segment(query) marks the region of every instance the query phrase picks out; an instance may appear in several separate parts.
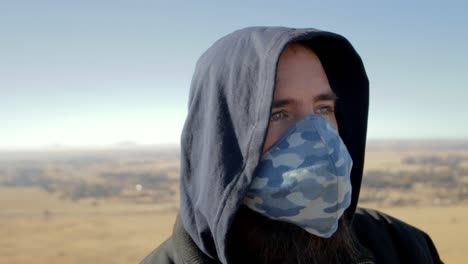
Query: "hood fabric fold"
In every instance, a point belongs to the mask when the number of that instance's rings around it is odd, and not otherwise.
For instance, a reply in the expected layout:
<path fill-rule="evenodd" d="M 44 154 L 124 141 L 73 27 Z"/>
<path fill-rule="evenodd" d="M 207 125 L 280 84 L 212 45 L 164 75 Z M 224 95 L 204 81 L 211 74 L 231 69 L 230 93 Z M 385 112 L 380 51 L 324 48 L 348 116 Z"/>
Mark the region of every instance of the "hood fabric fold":
<path fill-rule="evenodd" d="M 363 169 L 367 124 L 368 100 L 368 80 L 361 59 L 349 42 L 339 35 L 314 29 L 297 29 L 274 27 L 252 27 L 233 32 L 214 43 L 200 58 L 197 63 L 191 86 L 187 116 L 181 138 L 180 203 L 180 216 L 184 227 L 197 246 L 206 254 L 212 258 L 227 264 L 226 253 L 226 240 L 230 225 L 248 189 L 260 158 L 269 122 L 278 62 L 280 54 L 290 42 L 300 42 L 311 48 L 317 55 L 321 61 L 332 89 L 339 98 L 336 105 L 339 133 L 351 156 L 354 164 L 351 174 L 352 188 L 352 203 L 345 213 L 352 218 L 357 205 Z"/>

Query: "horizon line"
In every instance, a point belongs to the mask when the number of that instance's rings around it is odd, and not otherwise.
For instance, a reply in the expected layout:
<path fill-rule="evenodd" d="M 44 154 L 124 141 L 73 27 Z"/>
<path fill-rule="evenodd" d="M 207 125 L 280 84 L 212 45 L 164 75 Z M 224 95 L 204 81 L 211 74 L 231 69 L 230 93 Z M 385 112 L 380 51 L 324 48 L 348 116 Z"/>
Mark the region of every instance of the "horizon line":
<path fill-rule="evenodd" d="M 38 151 L 71 150 L 88 150 L 111 149 L 123 149 L 146 148 L 151 148 L 156 147 L 160 148 L 175 147 L 180 147 L 180 142 L 154 143 L 140 143 L 132 141 L 122 141 L 111 144 L 56 144 L 29 146 L 0 146 L 0 152 L 17 151 Z M 461 142 L 468 143 L 468 137 L 464 138 L 440 137 L 428 138 L 424 137 L 390 138 L 373 138 L 367 138 L 367 143 L 380 142 L 406 142 L 410 141 L 415 142 L 426 142 L 424 143 L 433 142 L 435 143 L 440 142 L 452 142 L 450 143 Z"/>

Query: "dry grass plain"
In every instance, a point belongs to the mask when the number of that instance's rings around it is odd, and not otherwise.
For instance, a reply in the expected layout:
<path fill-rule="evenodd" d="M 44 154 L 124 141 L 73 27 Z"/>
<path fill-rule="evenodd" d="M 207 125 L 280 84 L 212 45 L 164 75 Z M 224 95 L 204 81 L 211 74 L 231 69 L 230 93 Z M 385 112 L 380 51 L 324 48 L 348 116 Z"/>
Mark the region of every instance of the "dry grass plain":
<path fill-rule="evenodd" d="M 0 263 L 10 264 L 21 263 L 77 263 L 137 263 L 157 245 L 169 235 L 176 215 L 176 209 L 170 205 L 141 205 L 117 203 L 113 201 L 102 201 L 97 206 L 87 201 L 74 202 L 68 201 L 63 201 L 44 191 L 34 188 L 0 188 L 0 207 L 2 211 L 0 215 Z"/>
<path fill-rule="evenodd" d="M 35 188 L 1 188 L 0 193 L 0 206 L 2 210 L 0 217 L 0 264 L 26 263 L 137 263 L 156 246 L 166 239 L 170 234 L 177 210 L 171 206 L 121 204 L 111 201 L 103 202 L 96 206 L 86 201 L 80 202 L 72 202 L 62 201 L 42 190 Z M 468 205 L 450 206 L 396 207 L 378 208 L 383 211 L 414 225 L 430 234 L 445 263 L 466 263 L 468 259 L 466 252 L 468 252 Z"/>
<path fill-rule="evenodd" d="M 162 199 L 153 191 L 135 193 L 135 182 L 123 180 L 121 194 L 104 197 L 85 197 L 78 199 L 64 198 L 63 193 L 46 191 L 39 186 L 0 186 L 0 264 L 33 263 L 138 263 L 141 259 L 170 235 L 172 227 L 177 211 L 177 193 L 167 192 L 175 197 L 168 199 Z M 413 205 L 406 204 L 397 206 L 368 199 L 361 206 L 378 209 L 414 225 L 425 231 L 431 236 L 445 263 L 468 263 L 468 203 L 464 201 L 455 201 L 445 204 L 426 203 L 433 200 L 420 198 L 424 201 Z M 169 177 L 174 177 L 175 156 L 161 156 L 138 152 L 138 155 L 114 155 L 94 154 L 93 159 L 103 155 L 107 157 L 99 162 L 80 163 L 79 171 L 84 172 L 80 175 L 76 174 L 76 165 L 70 165 L 73 155 L 63 163 L 63 155 L 57 154 L 61 163 L 49 160 L 39 164 L 46 168 L 44 174 L 59 178 L 64 177 L 57 174 L 75 170 L 67 175 L 72 178 L 83 177 L 92 182 L 105 182 L 101 176 L 119 176 L 121 171 L 134 175 L 140 180 L 146 175 L 153 177 L 147 170 L 156 167 L 155 171 L 170 170 Z M 379 169 L 388 171 L 397 170 L 418 170 L 422 166 L 403 164 L 402 159 L 408 156 L 426 156 L 435 153 L 441 157 L 453 156 L 468 157 L 468 151 L 456 149 L 435 150 L 420 145 L 403 148 L 395 148 L 380 145 L 367 149 L 366 170 Z M 34 163 L 35 156 L 31 154 L 20 163 L 13 162 L 21 159 L 12 155 L 0 155 L 0 175 L 7 179 L 12 178 L 10 174 L 16 167 Z M 468 167 L 465 160 L 459 164 L 462 169 Z M 393 195 L 404 196 L 402 192 L 392 190 Z M 170 181 L 172 189 L 176 189 L 176 183 Z M 363 189 L 364 195 L 370 191 Z M 69 186 L 62 182 L 60 186 Z M 122 178 L 109 178 L 114 180 Z"/>
<path fill-rule="evenodd" d="M 442 259 L 446 263 L 461 264 L 468 263 L 468 245 L 467 241 L 468 235 L 468 204 L 463 205 L 441 206 L 407 207 L 379 208 L 378 209 L 396 217 L 421 229 L 430 235 L 437 248 Z"/>

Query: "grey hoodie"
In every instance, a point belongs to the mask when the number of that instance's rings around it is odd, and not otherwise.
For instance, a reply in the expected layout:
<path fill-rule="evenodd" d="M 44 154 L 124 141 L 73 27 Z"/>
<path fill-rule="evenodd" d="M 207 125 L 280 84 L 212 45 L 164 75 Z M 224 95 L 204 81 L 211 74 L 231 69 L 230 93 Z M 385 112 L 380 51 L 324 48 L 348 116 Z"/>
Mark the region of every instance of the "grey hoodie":
<path fill-rule="evenodd" d="M 362 175 L 366 134 L 368 103 L 368 81 L 360 58 L 348 41 L 339 35 L 312 29 L 302 29 L 253 27 L 240 30 L 226 36 L 215 43 L 202 55 L 197 64 L 191 86 L 188 113 L 181 139 L 181 158 L 180 191 L 181 195 L 180 214 L 183 225 L 199 248 L 210 257 L 226 262 L 226 236 L 232 220 L 247 190 L 259 160 L 268 125 L 275 83 L 278 58 L 287 44 L 294 41 L 301 41 L 310 45 L 321 60 L 332 88 L 339 98 L 337 106 L 337 117 L 340 135 L 348 148 L 354 162 L 352 174 L 353 195 L 352 204 L 347 213 L 353 214 L 357 203 Z"/>

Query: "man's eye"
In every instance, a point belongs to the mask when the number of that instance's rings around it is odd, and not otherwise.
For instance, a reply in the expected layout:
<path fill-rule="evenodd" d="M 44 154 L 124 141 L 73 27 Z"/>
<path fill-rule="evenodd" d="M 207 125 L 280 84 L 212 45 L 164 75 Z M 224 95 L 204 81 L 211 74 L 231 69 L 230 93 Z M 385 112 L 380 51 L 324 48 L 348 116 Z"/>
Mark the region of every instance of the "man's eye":
<path fill-rule="evenodd" d="M 334 113 L 335 111 L 334 107 L 330 106 L 321 106 L 323 107 L 319 107 L 316 111 L 316 114 L 323 115 L 329 115 Z"/>
<path fill-rule="evenodd" d="M 278 121 L 288 119 L 290 119 L 290 115 L 288 114 L 284 111 L 277 111 L 279 112 L 275 112 L 271 114 L 270 121 Z"/>

